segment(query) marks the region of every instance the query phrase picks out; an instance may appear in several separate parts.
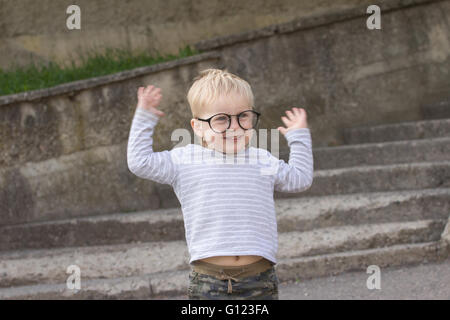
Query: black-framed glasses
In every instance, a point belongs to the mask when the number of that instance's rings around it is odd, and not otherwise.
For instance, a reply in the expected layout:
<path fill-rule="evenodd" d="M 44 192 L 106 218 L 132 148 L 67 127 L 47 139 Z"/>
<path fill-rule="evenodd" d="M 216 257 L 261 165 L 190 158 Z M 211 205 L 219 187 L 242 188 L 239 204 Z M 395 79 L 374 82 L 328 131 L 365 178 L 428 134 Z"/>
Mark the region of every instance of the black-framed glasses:
<path fill-rule="evenodd" d="M 261 114 L 259 112 L 252 110 L 246 110 L 236 115 L 231 115 L 225 113 L 221 113 L 214 115 L 207 119 L 201 119 L 197 117 L 195 118 L 199 120 L 208 122 L 210 127 L 214 132 L 218 133 L 222 133 L 226 132 L 226 130 L 230 128 L 231 124 L 231 117 L 236 116 L 238 121 L 239 126 L 244 130 L 248 130 L 253 128 L 257 125 L 259 118 Z"/>

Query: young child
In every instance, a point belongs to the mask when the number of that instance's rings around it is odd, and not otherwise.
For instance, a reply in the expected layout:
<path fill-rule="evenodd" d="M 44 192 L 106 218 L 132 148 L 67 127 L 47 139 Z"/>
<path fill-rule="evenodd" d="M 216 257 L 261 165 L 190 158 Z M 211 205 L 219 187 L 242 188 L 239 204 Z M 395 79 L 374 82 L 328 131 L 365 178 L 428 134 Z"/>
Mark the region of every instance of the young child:
<path fill-rule="evenodd" d="M 275 268 L 278 245 L 277 225 L 273 194 L 274 190 L 295 193 L 307 190 L 313 182 L 313 166 L 312 143 L 305 110 L 301 108 L 292 108 L 281 119 L 286 126 L 277 128 L 286 138 L 291 151 L 288 163 L 275 157 L 268 150 L 248 146 L 261 113 L 254 110 L 254 98 L 250 85 L 244 80 L 226 70 L 205 69 L 195 78 L 187 97 L 193 116 L 190 122 L 194 132 L 202 141 L 202 145 L 196 143 L 159 152 L 152 151 L 154 127 L 165 113 L 157 109 L 162 98 L 161 89 L 151 86 L 138 88 L 138 102 L 132 123 L 128 142 L 127 159 L 130 171 L 140 177 L 172 186 L 180 202 L 184 221 L 186 239 L 190 256 L 190 267 L 188 294 L 190 299 L 278 299 L 278 279 Z M 255 159 L 255 154 L 260 161 L 248 161 Z"/>

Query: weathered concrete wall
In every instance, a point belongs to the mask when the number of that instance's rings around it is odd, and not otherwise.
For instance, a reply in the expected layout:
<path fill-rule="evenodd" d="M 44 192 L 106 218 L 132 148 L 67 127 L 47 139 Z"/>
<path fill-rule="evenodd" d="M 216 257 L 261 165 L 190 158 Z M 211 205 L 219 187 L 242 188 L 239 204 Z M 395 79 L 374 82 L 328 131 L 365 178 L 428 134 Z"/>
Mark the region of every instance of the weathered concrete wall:
<path fill-rule="evenodd" d="M 360 4 L 371 4 L 370 0 L 267 0 L 256 3 L 252 1 L 229 0 L 225 1 L 215 0 L 135 0 L 131 1 L 111 0 L 79 0 L 75 2 L 67 0 L 22 0 L 18 1 L 0 0 L 0 68 L 9 68 L 13 61 L 23 65 L 33 60 L 45 62 L 52 61 L 64 62 L 71 56 L 76 57 L 78 52 L 92 49 L 100 51 L 107 47 L 114 48 L 126 48 L 132 50 L 157 50 L 163 53 L 177 53 L 179 48 L 201 40 L 219 36 L 223 36 L 264 27 L 273 24 L 286 22 L 298 17 L 333 9 L 339 9 Z M 73 3 L 81 7 L 81 30 L 70 31 L 66 27 L 66 8 Z"/>
<path fill-rule="evenodd" d="M 129 171 L 126 159 L 126 146 L 132 118 L 136 107 L 137 87 L 153 83 L 165 91 L 161 108 L 167 114 L 156 128 L 154 151 L 171 149 L 175 143 L 170 142 L 170 134 L 174 128 L 190 128 L 189 121 L 192 116 L 185 97 L 192 79 L 200 70 L 210 67 L 221 67 L 217 54 L 212 52 L 120 74 L 93 79 L 50 89 L 51 94 L 43 90 L 23 94 L 0 98 L 0 225 L 124 211 L 133 211 L 149 208 L 158 208 L 179 203 L 173 193 L 161 194 L 165 189 L 158 189 L 156 183 L 138 178 Z M 2 102 L 8 102 L 10 98 L 21 100 L 1 106 Z"/>
<path fill-rule="evenodd" d="M 450 84 L 450 1 L 442 1 L 382 13 L 382 30 L 367 30 L 365 15 L 348 19 L 354 12 L 337 14 L 333 19 L 343 21 L 327 24 L 325 18 L 321 26 L 306 28 L 309 24 L 314 25 L 322 22 L 300 19 L 298 25 L 304 25 L 305 29 L 284 33 L 285 30 L 295 29 L 295 23 L 268 28 L 264 30 L 232 37 L 201 42 L 198 47 L 202 49 L 221 49 L 224 64 L 232 71 L 248 79 L 256 93 L 255 103 L 269 122 L 269 127 L 277 127 L 286 106 L 294 105 L 307 109 L 315 146 L 330 146 L 343 144 L 343 128 L 348 127 L 422 119 L 421 105 L 448 95 Z"/>
<path fill-rule="evenodd" d="M 198 48 L 216 50 L 202 55 L 161 65 L 61 86 L 47 90 L 0 97 L 0 224 L 6 224 L 172 206 L 178 203 L 171 189 L 134 177 L 128 170 L 126 163 L 126 142 L 136 101 L 136 90 L 139 85 L 151 83 L 161 87 L 167 92 L 161 108 L 167 115 L 158 125 L 155 136 L 155 151 L 171 148 L 170 133 L 175 128 L 189 128 L 190 113 L 185 96 L 194 75 L 205 67 L 224 67 L 249 81 L 255 93 L 256 106 L 263 114 L 261 128 L 275 128 L 281 124 L 280 118 L 288 106 L 297 105 L 307 109 L 314 147 L 336 145 L 343 143 L 343 128 L 354 126 L 421 119 L 421 104 L 431 97 L 438 96 L 450 88 L 449 1 L 396 1 L 395 10 L 384 10 L 382 16 L 382 30 L 367 31 L 365 9 L 361 8 L 305 19 L 256 31 L 199 43 Z M 285 141 L 281 138 L 282 150 L 287 151 Z"/>

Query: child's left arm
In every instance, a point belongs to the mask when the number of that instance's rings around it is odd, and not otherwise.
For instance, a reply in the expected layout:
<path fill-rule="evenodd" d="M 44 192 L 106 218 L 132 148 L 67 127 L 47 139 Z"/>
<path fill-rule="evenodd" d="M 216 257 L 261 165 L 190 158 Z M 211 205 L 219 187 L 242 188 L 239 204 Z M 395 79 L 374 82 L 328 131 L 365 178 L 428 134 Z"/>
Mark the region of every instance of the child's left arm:
<path fill-rule="evenodd" d="M 286 137 L 290 150 L 289 162 L 287 163 L 283 160 L 278 160 L 278 169 L 275 178 L 274 191 L 289 192 L 293 193 L 305 191 L 312 185 L 313 179 L 313 164 L 312 143 L 310 131 L 307 126 L 306 115 L 306 111 L 301 108 L 293 108 L 292 111 L 286 111 L 288 118 L 281 117 L 287 128 L 281 127 L 276 128 Z"/>

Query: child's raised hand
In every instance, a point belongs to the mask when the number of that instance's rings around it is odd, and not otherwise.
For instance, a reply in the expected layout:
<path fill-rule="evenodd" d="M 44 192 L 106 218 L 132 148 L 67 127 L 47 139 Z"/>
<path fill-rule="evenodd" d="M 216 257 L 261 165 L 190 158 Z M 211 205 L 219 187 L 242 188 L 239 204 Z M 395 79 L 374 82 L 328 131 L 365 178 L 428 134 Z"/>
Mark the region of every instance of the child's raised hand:
<path fill-rule="evenodd" d="M 283 116 L 281 118 L 287 128 L 281 126 L 277 128 L 283 135 L 285 135 L 287 131 L 295 129 L 304 128 L 308 128 L 307 123 L 307 118 L 306 111 L 302 108 L 298 108 L 294 107 L 291 112 L 290 110 L 286 111 L 286 113 L 287 117 Z"/>
<path fill-rule="evenodd" d="M 145 87 L 139 87 L 137 94 L 138 98 L 138 107 L 145 109 L 152 112 L 158 116 L 165 116 L 164 112 L 157 109 L 156 108 L 160 103 L 162 97 L 161 93 L 161 88 L 158 88 L 152 85 Z"/>

